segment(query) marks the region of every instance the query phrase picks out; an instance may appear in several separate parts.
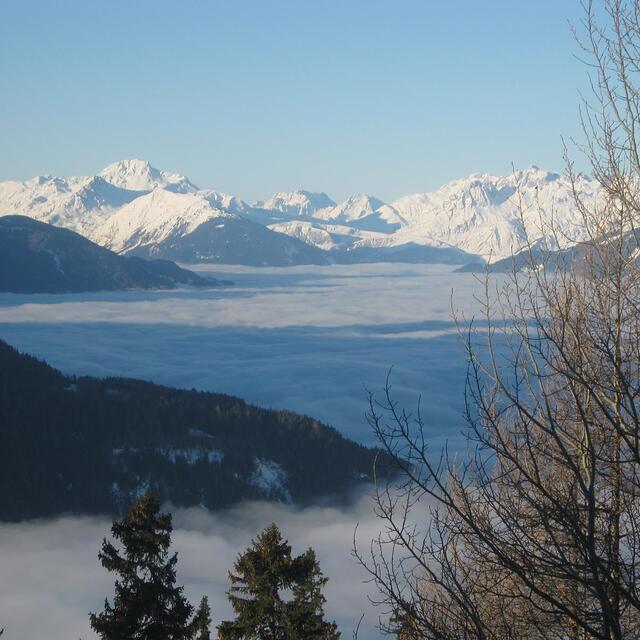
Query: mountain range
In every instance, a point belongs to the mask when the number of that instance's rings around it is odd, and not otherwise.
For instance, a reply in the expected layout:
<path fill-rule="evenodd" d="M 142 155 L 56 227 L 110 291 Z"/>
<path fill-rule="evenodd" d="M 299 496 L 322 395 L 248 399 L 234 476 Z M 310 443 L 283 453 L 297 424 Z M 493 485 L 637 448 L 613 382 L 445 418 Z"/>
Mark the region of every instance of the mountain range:
<path fill-rule="evenodd" d="M 533 241 L 549 236 L 548 225 L 552 217 L 559 234 L 554 238 L 560 250 L 580 239 L 581 221 L 575 207 L 571 183 L 565 176 L 532 167 L 505 177 L 479 173 L 448 183 L 435 191 L 407 195 L 388 204 L 371 195 L 359 193 L 338 204 L 326 194 L 301 190 L 275 194 L 270 198 L 250 204 L 237 197 L 210 189 L 201 189 L 183 175 L 161 171 L 142 160 L 125 160 L 110 165 L 94 176 L 67 178 L 39 176 L 29 180 L 0 182 L 0 215 L 19 214 L 73 230 L 115 252 L 151 258 L 164 258 L 189 263 L 210 262 L 264 265 L 322 264 L 385 261 L 465 263 L 499 260 L 522 248 L 526 232 Z M 597 182 L 581 175 L 575 186 L 585 203 L 595 200 L 601 191 Z"/>

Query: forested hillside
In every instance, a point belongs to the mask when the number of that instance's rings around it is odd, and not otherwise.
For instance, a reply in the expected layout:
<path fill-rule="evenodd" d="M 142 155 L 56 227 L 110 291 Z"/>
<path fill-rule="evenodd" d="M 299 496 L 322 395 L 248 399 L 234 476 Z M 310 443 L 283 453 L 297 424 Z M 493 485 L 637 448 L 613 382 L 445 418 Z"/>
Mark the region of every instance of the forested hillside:
<path fill-rule="evenodd" d="M 340 495 L 356 483 L 370 477 L 376 452 L 343 438 L 335 429 L 295 413 L 263 409 L 226 395 L 174 389 L 134 379 L 70 377 L 0 341 L 0 485 L 2 489 L 0 519 L 8 521 L 66 513 L 120 513 L 148 488 L 177 506 L 202 505 L 213 510 L 244 499 L 263 498 L 297 502 L 328 494 Z"/>
<path fill-rule="evenodd" d="M 163 288 L 170 289 L 180 286 L 210 287 L 222 284 L 212 279 L 204 278 L 167 260 L 145 260 L 135 257 L 121 256 L 92 242 L 75 232 L 31 219 L 25 216 L 14 215 L 0 217 L 0 291 L 15 293 L 51 293 Z"/>

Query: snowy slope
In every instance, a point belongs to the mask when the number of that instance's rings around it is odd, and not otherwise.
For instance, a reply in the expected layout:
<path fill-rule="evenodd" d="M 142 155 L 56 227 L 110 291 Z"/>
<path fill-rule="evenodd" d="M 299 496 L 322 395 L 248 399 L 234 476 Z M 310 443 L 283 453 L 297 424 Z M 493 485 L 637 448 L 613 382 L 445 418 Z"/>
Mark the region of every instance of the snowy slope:
<path fill-rule="evenodd" d="M 199 195 L 176 193 L 159 188 L 139 197 L 115 213 L 102 225 L 92 233 L 92 240 L 97 243 L 119 253 L 126 252 L 144 246 L 161 243 L 169 239 L 190 234 L 200 225 L 213 218 L 232 218 L 232 214 L 216 209 L 205 199 Z"/>
<path fill-rule="evenodd" d="M 48 176 L 39 176 L 24 182 L 14 181 L 0 182 L 0 215 L 25 215 L 40 221 L 69 228 L 86 235 L 119 208 L 140 196 L 140 192 L 123 189 L 109 183 L 100 177 L 82 177 L 60 178 Z"/>
<path fill-rule="evenodd" d="M 548 226 L 553 217 L 554 224 L 561 232 L 559 245 L 567 246 L 580 239 L 581 219 L 574 206 L 570 183 L 566 177 L 532 167 L 504 178 L 484 174 L 473 174 L 467 178 L 450 182 L 434 192 L 408 195 L 391 204 L 406 223 L 387 241 L 388 246 L 397 246 L 410 242 L 426 245 L 446 244 L 478 256 L 495 259 L 506 257 L 523 246 L 526 229 L 533 241 L 549 234 Z M 593 201 L 600 191 L 597 183 L 581 176 L 578 182 L 578 189 L 585 201 Z M 520 218 L 520 206 L 524 212 L 524 227 Z"/>
<path fill-rule="evenodd" d="M 303 190 L 286 193 L 280 192 L 276 193 L 266 201 L 261 201 L 254 204 L 254 209 L 260 209 L 288 216 L 298 217 L 311 216 L 322 210 L 331 208 L 336 206 L 336 203 L 324 193 L 314 193 Z"/>
<path fill-rule="evenodd" d="M 476 257 L 489 260 L 500 259 L 523 247 L 527 233 L 532 241 L 551 238 L 549 226 L 552 219 L 559 233 L 558 244 L 562 247 L 569 246 L 581 238 L 581 219 L 575 208 L 570 183 L 566 177 L 532 167 L 505 177 L 486 174 L 476 174 L 448 183 L 435 191 L 408 195 L 388 204 L 366 194 L 354 195 L 336 206 L 323 206 L 326 202 L 317 203 L 315 207 L 306 200 L 303 192 L 276 195 L 261 205 L 280 212 L 285 218 L 270 227 L 325 250 L 332 250 L 335 260 L 350 262 L 361 260 L 383 260 L 430 261 L 443 252 L 423 250 L 419 247 L 458 250 L 448 253 L 445 261 Z M 581 176 L 577 185 L 580 194 L 588 202 L 596 198 L 600 190 L 594 181 Z M 349 231 L 345 234 L 329 227 L 336 224 Z M 337 249 L 350 254 L 336 255 Z M 520 208 L 525 212 L 521 220 Z"/>
<path fill-rule="evenodd" d="M 203 197 L 214 207 L 234 213 L 246 215 L 251 211 L 251 207 L 246 202 L 235 196 L 209 189 L 198 190 L 198 195 Z"/>
<path fill-rule="evenodd" d="M 355 229 L 386 233 L 391 233 L 400 227 L 404 222 L 395 209 L 377 198 L 367 194 L 358 194 L 333 207 L 320 210 L 313 214 L 315 218 L 329 222 L 350 226 Z"/>
<path fill-rule="evenodd" d="M 131 253 L 142 257 L 171 259 L 187 262 L 214 262 L 259 265 L 286 265 L 300 262 L 324 264 L 328 261 L 323 252 L 287 235 L 280 234 L 231 212 L 214 207 L 202 193 L 177 193 L 158 188 L 138 198 L 120 209 L 91 235 L 94 241 L 119 253 Z"/>
<path fill-rule="evenodd" d="M 310 245 L 326 251 L 335 251 L 349 248 L 364 238 L 371 239 L 375 234 L 363 234 L 351 226 L 332 224 L 311 220 L 292 220 L 267 225 L 272 230 L 296 238 Z"/>

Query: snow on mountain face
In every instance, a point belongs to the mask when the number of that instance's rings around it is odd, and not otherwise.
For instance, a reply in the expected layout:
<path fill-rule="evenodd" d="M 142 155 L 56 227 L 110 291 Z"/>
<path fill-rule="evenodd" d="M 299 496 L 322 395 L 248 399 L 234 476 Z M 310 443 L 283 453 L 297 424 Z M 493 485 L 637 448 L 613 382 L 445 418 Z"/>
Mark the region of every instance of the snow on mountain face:
<path fill-rule="evenodd" d="M 124 189 L 139 191 L 150 191 L 158 187 L 162 187 L 168 190 L 180 193 L 191 193 L 199 190 L 184 175 L 160 171 L 151 166 L 148 161 L 134 159 L 116 162 L 104 168 L 98 175 L 111 184 Z"/>
<path fill-rule="evenodd" d="M 251 208 L 248 204 L 239 198 L 210 189 L 198 190 L 198 194 L 205 198 L 214 207 L 238 214 L 248 214 Z"/>
<path fill-rule="evenodd" d="M 233 218 L 233 215 L 214 208 L 208 200 L 197 194 L 176 193 L 159 188 L 141 196 L 119 210 L 92 233 L 92 240 L 97 243 L 119 253 L 130 251 L 139 247 L 163 242 L 172 237 L 181 237 L 187 235 L 204 223 L 214 218 Z"/>
<path fill-rule="evenodd" d="M 570 182 L 566 177 L 532 168 L 505 177 L 477 174 L 451 182 L 433 192 L 408 195 L 388 205 L 369 195 L 353 196 L 341 204 L 316 210 L 303 221 L 284 220 L 269 226 L 273 229 L 290 235 L 325 250 L 343 249 L 352 252 L 350 256 L 344 256 L 347 261 L 355 259 L 356 254 L 378 260 L 403 258 L 418 261 L 438 252 L 425 252 L 412 247 L 452 248 L 461 250 L 459 257 L 469 254 L 491 260 L 500 259 L 523 247 L 527 233 L 533 242 L 544 237 L 553 242 L 548 228 L 552 218 L 559 235 L 559 244 L 566 246 L 580 239 L 581 229 L 580 217 L 575 208 Z M 593 201 L 600 191 L 597 183 L 581 177 L 576 185 L 585 202 Z M 346 242 L 329 229 L 330 224 L 340 224 L 358 237 Z M 263 205 L 275 207 L 284 212 L 289 211 L 282 203 L 282 198 L 275 197 Z M 520 205 L 524 210 L 523 221 L 520 217 Z M 518 200 L 518 189 L 523 200 Z"/>
<path fill-rule="evenodd" d="M 559 246 L 568 246 L 580 239 L 581 226 L 568 178 L 533 167 L 506 177 L 478 174 L 451 182 L 432 192 L 407 195 L 388 205 L 370 195 L 355 195 L 338 205 L 325 194 L 300 191 L 277 193 L 268 200 L 251 206 L 231 195 L 208 189 L 200 190 L 183 175 L 159 171 L 143 160 L 126 160 L 109 165 L 96 176 L 61 178 L 42 176 L 23 182 L 0 182 L 0 215 L 18 214 L 72 229 L 119 252 L 144 250 L 153 253 L 153 246 L 165 245 L 158 255 L 176 255 L 179 240 L 181 259 L 188 261 L 205 260 L 258 264 L 295 264 L 363 261 L 433 261 L 443 254 L 449 262 L 470 255 L 496 261 L 523 247 L 526 229 L 532 242 L 547 236 L 550 219 L 559 231 Z M 601 191 L 596 182 L 582 177 L 576 185 L 582 198 L 591 203 Z M 524 222 L 519 218 L 519 193 L 524 211 Z M 228 227 L 223 231 L 217 218 L 225 218 Z"/>
<path fill-rule="evenodd" d="M 320 212 L 315 216 L 325 220 L 330 220 L 338 222 L 352 222 L 363 218 L 378 210 L 386 204 L 374 197 L 364 194 L 352 196 L 345 201 L 331 208 Z"/>
<path fill-rule="evenodd" d="M 356 229 L 346 226 L 331 224 L 323 224 L 306 220 L 291 220 L 268 225 L 269 229 L 300 240 L 311 246 L 327 251 L 350 247 L 363 238 Z"/>
<path fill-rule="evenodd" d="M 324 264 L 328 261 L 325 253 L 285 234 L 278 233 L 238 215 L 212 206 L 208 198 L 198 192 L 193 194 L 175 193 L 159 188 L 148 194 L 141 196 L 118 211 L 93 233 L 94 241 L 120 253 L 127 253 L 146 258 L 162 258 L 192 263 L 201 262 L 213 262 L 217 263 L 284 266 L 294 264 Z"/>
<path fill-rule="evenodd" d="M 525 241 L 525 228 L 532 240 L 548 237 L 551 219 L 560 233 L 560 245 L 567 246 L 580 239 L 581 227 L 580 215 L 575 208 L 570 183 L 566 177 L 533 167 L 506 177 L 497 177 L 484 174 L 475 174 L 465 179 L 450 182 L 434 192 L 408 195 L 391 204 L 406 223 L 387 241 L 391 247 L 410 242 L 426 245 L 444 243 L 485 258 L 497 259 L 507 256 L 521 248 Z M 586 202 L 594 202 L 601 190 L 597 183 L 582 177 L 577 182 L 578 191 Z M 520 205 L 524 210 L 523 220 L 519 219 Z M 519 202 L 518 190 L 523 201 Z"/>
<path fill-rule="evenodd" d="M 372 196 L 364 194 L 351 197 L 331 209 L 326 209 L 315 214 L 319 218 L 348 225 L 361 230 L 385 233 L 391 233 L 403 225 L 404 221 L 395 209 L 391 206 Z"/>
<path fill-rule="evenodd" d="M 266 201 L 256 203 L 253 208 L 263 209 L 280 213 L 289 216 L 310 216 L 321 210 L 336 206 L 336 203 L 324 193 L 314 193 L 302 190 L 286 193 L 278 192 Z"/>
<path fill-rule="evenodd" d="M 254 462 L 254 470 L 249 479 L 249 483 L 258 489 L 266 498 L 273 499 L 278 499 L 288 503 L 292 503 L 292 497 L 287 487 L 288 477 L 286 472 L 280 464 L 271 460 L 267 460 L 255 457 Z"/>
<path fill-rule="evenodd" d="M 0 183 L 0 215 L 25 215 L 40 221 L 69 228 L 82 234 L 86 235 L 119 208 L 140 196 L 140 192 L 123 189 L 109 183 L 100 177 L 82 177 L 58 178 L 47 176 L 40 176 L 24 182 L 12 181 Z"/>

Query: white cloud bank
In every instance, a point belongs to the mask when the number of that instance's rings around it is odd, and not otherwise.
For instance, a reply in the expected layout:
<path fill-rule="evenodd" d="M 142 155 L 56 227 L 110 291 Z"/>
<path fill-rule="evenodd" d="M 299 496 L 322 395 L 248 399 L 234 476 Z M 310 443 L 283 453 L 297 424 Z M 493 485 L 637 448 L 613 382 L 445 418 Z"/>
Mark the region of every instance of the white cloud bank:
<path fill-rule="evenodd" d="M 365 547 L 379 528 L 369 497 L 364 494 L 346 508 L 324 507 L 294 508 L 266 503 L 250 503 L 213 515 L 201 509 L 178 510 L 174 512 L 173 549 L 178 552 L 178 581 L 186 587 L 187 596 L 195 605 L 203 594 L 209 597 L 215 624 L 231 614 L 224 592 L 228 589 L 227 575 L 237 554 L 245 549 L 255 535 L 274 520 L 291 544 L 295 553 L 300 553 L 310 546 L 316 550 L 323 571 L 330 579 L 325 591 L 327 616 L 339 623 L 345 640 L 349 640 L 362 613 L 366 613 L 359 638 L 366 640 L 381 637 L 375 626 L 380 612 L 368 604 L 367 594 L 372 587 L 364 582 L 366 575 L 351 554 L 355 525 L 359 522 L 358 537 Z M 111 522 L 107 518 L 67 517 L 54 520 L 0 525 L 0 626 L 7 627 L 2 640 L 21 640 L 25 638 L 95 638 L 89 627 L 87 612 L 101 610 L 105 596 L 112 597 L 114 577 L 99 566 L 97 555 L 103 537 L 108 535 Z"/>
<path fill-rule="evenodd" d="M 393 383 L 400 399 L 412 404 L 421 393 L 434 441 L 456 436 L 462 427 L 461 412 L 465 364 L 461 344 L 450 316 L 452 290 L 455 306 L 471 314 L 479 308 L 473 297 L 479 287 L 473 275 L 454 273 L 450 267 L 427 265 L 358 265 L 347 266 L 265 269 L 206 267 L 216 276 L 234 280 L 236 285 L 226 290 L 30 296 L 0 294 L 0 337 L 21 349 L 45 359 L 66 372 L 103 376 L 124 375 L 150 379 L 164 384 L 232 393 L 260 405 L 297 410 L 329 423 L 360 442 L 371 442 L 371 432 L 364 419 L 366 396 L 363 388 L 380 389 L 390 366 L 394 366 Z"/>
<path fill-rule="evenodd" d="M 450 318 L 451 299 L 469 315 L 479 308 L 473 297 L 478 285 L 472 275 L 453 273 L 449 267 L 410 265 L 360 265 L 352 267 L 304 267 L 288 269 L 209 268 L 215 275 L 235 280 L 236 286 L 224 290 L 45 296 L 0 295 L 0 338 L 72 374 L 138 376 L 171 385 L 231 393 L 262 405 L 298 410 L 325 421 L 364 443 L 373 439 L 364 417 L 366 401 L 364 386 L 380 390 L 390 365 L 395 365 L 393 380 L 397 397 L 410 405 L 421 393 L 429 434 L 436 448 L 444 438 L 455 439 L 463 426 L 461 414 L 465 364 L 461 344 Z M 256 503 L 214 515 L 198 510 L 176 512 L 174 545 L 179 554 L 179 577 L 194 602 L 204 593 L 210 596 L 216 621 L 229 614 L 224 594 L 227 572 L 236 556 L 259 530 L 273 520 L 280 525 L 298 553 L 310 545 L 317 550 L 323 571 L 329 576 L 327 612 L 339 622 L 347 640 L 362 612 L 368 612 L 361 639 L 379 637 L 373 628 L 378 613 L 367 604 L 363 573 L 351 556 L 352 535 L 357 521 L 364 542 L 372 537 L 378 526 L 367 500 L 361 499 L 348 509 L 315 507 L 301 510 Z M 96 555 L 110 523 L 102 518 L 64 518 L 55 521 L 0 525 L 0 626 L 7 626 L 6 638 L 89 638 L 87 612 L 101 608 L 104 597 L 112 592 L 113 579 L 100 568 Z"/>

